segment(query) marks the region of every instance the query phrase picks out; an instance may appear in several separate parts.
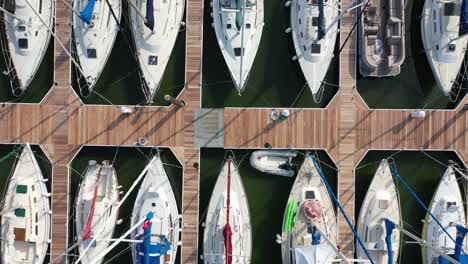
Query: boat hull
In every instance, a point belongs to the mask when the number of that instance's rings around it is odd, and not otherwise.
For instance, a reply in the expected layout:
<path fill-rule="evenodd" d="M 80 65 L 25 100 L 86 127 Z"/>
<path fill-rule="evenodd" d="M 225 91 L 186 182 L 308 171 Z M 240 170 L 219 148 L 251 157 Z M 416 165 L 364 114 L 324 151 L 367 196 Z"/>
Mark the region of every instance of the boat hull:
<path fill-rule="evenodd" d="M 118 215 L 117 203 L 119 202 L 119 193 L 116 173 L 114 167 L 107 165 L 90 164 L 87 169 L 83 180 L 78 191 L 78 196 L 76 200 L 76 214 L 75 219 L 76 229 L 79 245 L 79 251 L 82 256 L 81 263 L 90 263 L 106 249 L 109 243 L 106 239 L 112 239 Z M 88 223 L 90 215 L 92 211 L 92 206 L 97 184 L 98 186 L 97 196 L 93 217 L 91 223 L 91 228 L 90 237 L 83 241 L 86 227 Z M 89 246 L 94 239 L 94 245 Z"/>
<path fill-rule="evenodd" d="M 306 79 L 312 94 L 315 95 L 319 92 L 332 60 L 334 56 L 334 52 L 338 31 L 338 23 L 331 25 L 338 15 L 339 1 L 333 0 L 328 1 L 324 7 L 325 17 L 325 28 L 330 29 L 320 41 L 317 34 L 318 26 L 310 26 L 312 18 L 319 15 L 318 5 L 311 5 L 309 0 L 293 0 L 291 3 L 291 21 L 292 35 L 296 54 L 303 73 Z"/>
<path fill-rule="evenodd" d="M 165 254 L 166 256 L 160 258 L 162 264 L 173 264 L 176 258 L 180 233 L 179 213 L 176 200 L 170 182 L 159 157 L 154 157 L 149 164 L 150 167 L 139 189 L 133 210 L 131 220 L 131 226 L 134 226 L 137 222 L 146 217 L 149 212 L 153 212 L 155 216 L 151 219 L 152 225 L 151 234 L 155 236 L 166 236 L 171 244 L 171 250 Z M 141 239 L 143 224 L 130 234 L 132 239 Z M 132 249 L 133 263 L 137 264 L 137 246 L 132 243 Z"/>
<path fill-rule="evenodd" d="M 80 89 L 91 93 L 102 72 L 111 53 L 119 28 L 122 7 L 121 0 L 108 0 L 113 11 L 113 15 L 106 0 L 96 1 L 94 8 L 93 16 L 89 25 L 84 22 L 76 13 L 73 13 L 73 30 L 75 53 L 75 57 L 82 70 L 80 74 L 84 84 Z M 88 2 L 87 0 L 73 0 L 73 6 L 74 10 L 83 10 Z M 115 21 L 115 17 L 119 22 Z"/>
<path fill-rule="evenodd" d="M 221 264 L 225 263 L 225 257 L 224 228 L 227 222 L 226 212 L 227 206 L 227 185 L 228 167 L 230 161 L 231 179 L 230 206 L 230 225 L 232 229 L 232 263 L 237 263 L 248 264 L 251 262 L 252 240 L 250 215 L 246 193 L 237 169 L 232 159 L 229 159 L 224 165 L 219 175 L 212 193 L 209 204 L 206 219 L 206 224 L 203 239 L 203 255 L 205 264 L 212 264 L 214 263 Z"/>
<path fill-rule="evenodd" d="M 448 96 L 457 78 L 464 60 L 468 44 L 468 35 L 459 38 L 458 27 L 460 19 L 460 10 L 455 10 L 455 14 L 451 16 L 442 15 L 442 10 L 444 10 L 444 2 L 431 0 L 426 0 L 423 9 L 421 23 L 421 30 L 423 46 L 429 63 L 438 86 L 446 96 Z M 462 0 L 455 0 L 451 1 L 445 1 L 453 3 L 457 6 L 461 6 Z M 450 44 L 454 44 L 454 50 L 449 49 Z M 438 25 L 434 29 L 434 22 Z"/>
<path fill-rule="evenodd" d="M 150 101 L 159 88 L 177 38 L 183 18 L 185 4 L 185 0 L 175 0 L 171 1 L 159 0 L 154 0 L 154 11 L 153 15 L 155 19 L 154 31 L 151 31 L 148 27 L 144 25 L 144 21 L 134 8 L 130 8 L 130 14 L 131 26 L 136 54 L 139 63 L 140 75 L 143 87 L 143 91 L 147 100 Z M 145 14 L 147 0 L 136 0 L 135 5 L 139 9 L 140 13 Z"/>
<path fill-rule="evenodd" d="M 47 253 L 51 227 L 50 206 L 49 194 L 46 187 L 43 175 L 29 145 L 26 145 L 23 150 L 14 172 L 10 179 L 1 212 L 11 211 L 1 216 L 1 257 L 2 263 L 12 263 L 33 264 L 43 263 Z"/>
<path fill-rule="evenodd" d="M 45 54 L 47 51 L 51 36 L 49 29 L 53 28 L 54 1 L 50 0 L 29 0 L 29 2 L 36 12 L 24 1 L 15 1 L 15 16 L 27 22 L 26 24 L 9 15 L 3 14 L 4 21 L 2 27 L 4 31 L 0 38 L 8 73 L 13 94 L 17 96 L 21 95 L 29 86 L 40 66 Z M 36 13 L 40 14 L 40 19 Z"/>
<path fill-rule="evenodd" d="M 357 230 L 359 237 L 363 238 L 367 249 L 371 254 L 376 264 L 389 264 L 387 247 L 385 243 L 385 237 L 386 233 L 384 219 L 387 218 L 397 224 L 401 225 L 401 211 L 398 193 L 396 186 L 393 181 L 392 174 L 388 165 L 387 160 L 382 160 L 372 180 L 361 207 L 357 224 Z M 393 263 L 398 263 L 400 244 L 400 231 L 394 230 L 392 234 Z M 357 258 L 366 260 L 367 256 L 362 247 L 357 246 Z"/>
<path fill-rule="evenodd" d="M 456 229 L 455 225 L 460 224 L 458 225 L 466 226 L 464 206 L 460 189 L 455 175 L 453 170 L 450 166 L 444 174 L 435 192 L 430 205 L 429 210 L 444 227 L 453 239 L 456 239 Z M 436 222 L 427 213 L 424 223 L 422 236 L 424 240 L 432 246 L 440 249 L 447 254 L 453 254 L 454 252 L 455 244 L 443 231 Z M 422 253 L 423 263 L 431 264 L 435 260 L 438 258 L 438 254 L 428 248 L 422 247 Z"/>
<path fill-rule="evenodd" d="M 264 21 L 264 9 L 263 0 L 237 0 L 213 0 L 212 2 L 213 16 L 213 26 L 215 30 L 216 38 L 237 90 L 240 94 L 245 89 L 245 85 L 247 81 L 260 44 Z M 242 10 L 239 5 L 245 5 L 244 13 L 235 10 Z M 251 6 L 247 6 L 247 2 L 253 3 Z M 244 51 L 242 54 L 242 46 Z"/>
<path fill-rule="evenodd" d="M 337 241 L 337 225 L 335 212 L 333 204 L 325 185 L 314 164 L 312 157 L 306 156 L 293 185 L 288 201 L 283 220 L 283 228 L 281 237 L 282 261 L 283 264 L 294 264 L 300 262 L 296 258 L 298 255 L 298 250 L 314 250 L 316 258 L 321 257 L 321 263 L 331 263 L 336 258 L 336 254 L 324 240 L 322 239 L 319 245 L 311 246 L 312 242 L 312 238 L 309 229 L 311 220 L 306 217 L 304 209 L 304 205 L 308 202 L 313 200 L 320 204 L 322 212 L 319 214 L 317 219 L 312 222 L 335 246 Z M 311 248 L 316 246 L 316 250 Z"/>

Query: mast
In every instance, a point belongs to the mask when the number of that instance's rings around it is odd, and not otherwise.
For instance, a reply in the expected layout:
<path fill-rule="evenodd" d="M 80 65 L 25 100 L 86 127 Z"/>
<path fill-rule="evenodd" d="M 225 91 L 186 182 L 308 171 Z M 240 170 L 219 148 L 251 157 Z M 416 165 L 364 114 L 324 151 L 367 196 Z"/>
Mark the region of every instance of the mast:
<path fill-rule="evenodd" d="M 240 78 L 239 86 L 239 90 L 238 91 L 240 96 L 241 91 L 243 90 L 242 77 L 243 60 L 244 54 L 244 38 L 245 18 L 245 9 L 246 1 L 248 0 L 239 0 L 237 1 L 242 1 L 241 10 L 237 11 L 240 12 L 241 12 L 242 19 L 241 32 L 241 48 L 240 67 L 240 74 L 239 78 Z"/>

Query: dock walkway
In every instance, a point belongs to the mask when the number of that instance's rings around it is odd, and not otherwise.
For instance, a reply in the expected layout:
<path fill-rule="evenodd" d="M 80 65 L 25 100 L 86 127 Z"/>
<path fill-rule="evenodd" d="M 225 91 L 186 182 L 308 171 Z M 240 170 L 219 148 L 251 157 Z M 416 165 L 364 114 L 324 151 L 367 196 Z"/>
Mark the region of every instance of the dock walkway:
<path fill-rule="evenodd" d="M 0 143 L 23 143 L 40 144 L 52 160 L 53 165 L 52 186 L 52 232 L 51 259 L 53 263 L 66 263 L 62 255 L 68 245 L 69 162 L 82 145 L 113 146 L 117 145 L 132 146 L 143 136 L 149 139 L 149 146 L 171 147 L 182 161 L 184 169 L 182 210 L 183 224 L 181 259 L 183 263 L 198 263 L 199 209 L 198 210 L 200 149 L 194 144 L 195 113 L 200 107 L 201 100 L 203 29 L 203 0 L 187 0 L 186 71 L 186 87 L 178 98 L 186 103 L 186 107 L 135 107 L 132 114 L 122 114 L 117 106 L 106 106 L 84 105 L 71 87 L 70 60 L 59 44 L 55 43 L 55 84 L 41 104 L 24 104 L 4 103 L 0 107 Z M 326 109 L 291 109 L 291 116 L 283 122 L 272 122 L 269 118 L 271 109 L 259 108 L 224 108 L 224 117 L 224 148 L 263 148 L 266 142 L 276 148 L 313 148 L 326 150 L 334 161 L 338 169 L 338 196 L 348 214 L 354 222 L 354 168 L 366 152 L 371 149 L 392 150 L 455 150 L 466 163 L 468 156 L 468 138 L 467 131 L 468 117 L 466 110 L 467 99 L 455 110 L 426 111 L 425 118 L 410 118 L 411 110 L 369 110 L 356 90 L 356 38 L 354 32 L 342 51 L 340 59 L 340 91 Z M 56 32 L 60 40 L 68 48 L 71 44 L 70 11 L 59 0 L 56 4 Z M 351 255 L 353 251 L 353 236 L 341 216 L 339 222 L 339 237 L 346 253 Z M 355 13 L 345 15 L 341 25 L 341 43 L 350 31 L 355 20 Z"/>

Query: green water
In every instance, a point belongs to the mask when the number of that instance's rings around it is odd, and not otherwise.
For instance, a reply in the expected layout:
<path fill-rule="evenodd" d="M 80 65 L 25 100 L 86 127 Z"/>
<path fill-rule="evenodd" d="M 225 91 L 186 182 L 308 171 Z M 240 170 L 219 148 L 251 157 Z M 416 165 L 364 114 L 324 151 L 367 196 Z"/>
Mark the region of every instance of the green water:
<path fill-rule="evenodd" d="M 54 64 L 53 55 L 53 41 L 51 40 L 49 44 L 48 49 L 40 66 L 35 76 L 30 85 L 25 92 L 21 97 L 14 97 L 11 92 L 11 88 L 8 76 L 0 73 L 0 102 L 11 102 L 34 103 L 38 103 L 47 93 L 53 85 L 53 62 Z M 0 53 L 0 72 L 6 71 L 6 67 L 4 61 L 3 55 Z"/>
<path fill-rule="evenodd" d="M 70 179 L 70 200 L 69 241 L 69 245 L 74 244 L 74 236 L 75 228 L 74 224 L 75 200 L 81 179 L 80 174 L 84 173 L 89 160 L 95 160 L 100 163 L 104 160 L 114 161 L 114 165 L 117 174 L 119 185 L 121 185 L 123 193 L 126 193 L 145 166 L 147 162 L 147 157 L 152 153 L 156 153 L 154 149 L 146 148 L 135 148 L 95 147 L 85 147 L 79 153 L 72 163 L 73 170 Z M 181 212 L 182 190 L 182 170 L 179 162 L 169 149 L 161 149 L 161 159 L 172 186 L 180 212 Z M 114 238 L 118 238 L 128 230 L 130 226 L 130 220 L 134 202 L 138 191 L 139 185 L 137 185 L 124 204 L 120 207 L 119 216 L 123 221 L 120 225 L 117 225 L 114 234 Z M 132 258 L 130 248 L 128 243 L 121 243 L 106 256 L 105 263 L 132 263 Z M 180 247 L 177 254 L 180 255 Z M 73 254 L 78 254 L 76 250 Z"/>
<path fill-rule="evenodd" d="M 373 175 L 377 169 L 381 159 L 386 158 L 393 155 L 398 173 L 411 187 L 418 195 L 427 207 L 428 206 L 441 177 L 447 169 L 419 151 L 410 151 L 398 153 L 394 151 L 370 151 L 358 166 L 356 170 L 355 184 L 356 198 L 356 204 L 355 217 L 358 218 L 359 210 Z M 402 212 L 405 229 L 411 231 L 420 238 L 423 226 L 422 221 L 427 214 L 411 195 L 398 180 L 394 176 L 394 180 L 397 185 L 399 191 L 401 211 Z M 403 241 L 401 251 L 401 258 L 399 263 L 422 263 L 420 246 L 413 244 L 405 244 Z M 463 164 L 453 152 L 426 152 L 431 156 L 445 164 L 450 160 Z M 405 235 L 405 241 L 410 241 Z"/>
<path fill-rule="evenodd" d="M 406 57 L 401 69 L 401 74 L 395 77 L 381 78 L 365 78 L 358 74 L 357 79 L 357 88 L 360 94 L 371 108 L 421 108 L 438 109 L 453 108 L 457 102 L 451 102 L 437 86 L 425 53 L 423 51 L 423 46 L 421 37 L 420 16 L 423 8 L 424 0 L 408 0 L 405 10 L 405 47 Z M 461 91 L 457 101 L 461 100 L 466 93 L 466 89 Z M 468 88 L 468 80 L 467 78 L 462 86 Z M 360 67 L 357 65 L 358 73 Z"/>
<path fill-rule="evenodd" d="M 295 179 L 293 178 L 278 176 L 262 173 L 254 169 L 250 166 L 249 159 L 250 150 L 235 150 L 233 151 L 246 192 L 248 199 L 251 218 L 253 243 L 251 263 L 281 263 L 281 246 L 275 243 L 276 238 L 275 235 L 281 233 L 283 217 L 284 212 L 291 188 Z M 228 151 L 223 149 L 202 149 L 201 153 L 200 180 L 200 197 L 199 209 L 200 223 L 205 222 L 205 216 L 211 194 L 220 171 Z M 336 189 L 336 171 L 325 166 L 322 166 L 324 172 L 331 185 Z M 201 224 L 199 227 L 199 253 L 202 254 L 203 238 L 203 228 Z M 323 151 L 318 151 L 318 157 L 329 165 L 333 163 Z M 297 163 L 301 164 L 304 156 L 300 154 Z M 200 264 L 204 262 L 199 261 Z"/>
<path fill-rule="evenodd" d="M 294 62 L 290 59 L 295 55 L 292 35 L 283 33 L 290 24 L 289 19 L 289 8 L 284 8 L 284 1 L 264 1 L 264 24 L 261 42 L 244 91 L 240 97 L 236 90 L 216 39 L 215 32 L 211 25 L 212 21 L 210 4 L 210 0 L 205 0 L 204 26 L 203 37 L 203 75 L 202 106 L 208 108 L 217 108 L 237 106 L 242 107 L 324 107 L 338 90 L 335 86 L 338 82 L 338 59 L 334 60 L 327 74 L 326 82 L 333 85 L 326 85 L 324 94 L 320 103 L 314 103 L 312 96 L 298 62 Z"/>
<path fill-rule="evenodd" d="M 3 197 L 5 197 L 6 191 L 7 186 L 8 188 L 8 181 L 9 177 L 13 171 L 16 166 L 16 162 L 21 152 L 19 152 L 18 155 L 11 156 L 0 162 L 0 194 L 2 198 L 1 201 L 3 201 Z M 47 189 L 51 192 L 51 183 L 52 167 L 49 161 L 46 156 L 42 151 L 39 146 L 35 146 L 31 145 L 31 148 L 35 154 L 36 159 L 45 179 L 50 180 L 46 182 Z M 21 147 L 18 145 L 4 145 L 0 144 L 0 159 L 6 156 L 16 148 Z M 50 257 L 46 256 L 44 263 L 48 263 Z M 0 263 L 2 263 L 1 257 L 0 259 Z M 1 240 L 0 243 L 4 243 Z M 50 247 L 48 250 L 50 251 Z"/>
<path fill-rule="evenodd" d="M 128 18 L 127 4 L 123 4 L 123 11 L 120 25 L 122 29 L 118 34 L 112 51 L 103 71 L 94 89 L 96 92 L 90 96 L 81 100 L 88 104 L 114 104 L 127 105 L 146 104 L 137 70 L 139 66 L 133 57 L 133 41 Z M 178 95 L 184 86 L 185 74 L 185 39 L 186 33 L 183 29 L 178 35 L 175 45 L 173 49 L 162 80 L 161 85 L 153 100 L 153 105 L 169 105 L 163 98 L 166 93 L 174 97 Z M 77 84 L 75 82 L 74 87 L 78 94 Z"/>

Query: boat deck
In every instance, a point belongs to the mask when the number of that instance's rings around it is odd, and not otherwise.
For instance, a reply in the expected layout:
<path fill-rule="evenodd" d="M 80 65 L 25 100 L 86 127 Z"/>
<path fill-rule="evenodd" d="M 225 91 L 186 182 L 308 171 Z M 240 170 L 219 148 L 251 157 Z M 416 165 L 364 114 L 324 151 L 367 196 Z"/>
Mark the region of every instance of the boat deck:
<path fill-rule="evenodd" d="M 84 106 L 70 86 L 70 60 L 59 44 L 55 43 L 55 85 L 45 99 L 39 104 L 0 104 L 0 142 L 41 144 L 53 163 L 52 197 L 53 223 L 51 254 L 53 263 L 64 263 L 62 255 L 68 245 L 67 241 L 69 185 L 68 163 L 82 145 L 134 145 L 139 137 L 146 136 L 149 140 L 148 145 L 170 147 L 176 150 L 177 157 L 183 161 L 184 170 L 183 197 L 183 225 L 181 258 L 183 263 L 198 263 L 198 227 L 199 165 L 200 151 L 194 144 L 194 112 L 200 107 L 201 93 L 203 22 L 203 2 L 199 0 L 187 0 L 186 77 L 186 88 L 178 98 L 186 102 L 186 107 L 137 107 L 132 114 L 121 114 L 119 106 Z M 277 148 L 318 148 L 327 150 L 339 170 L 338 195 L 348 214 L 354 222 L 354 167 L 369 149 L 402 149 L 455 150 L 466 163 L 468 159 L 468 135 L 466 131 L 468 120 L 465 106 L 468 102 L 467 97 L 456 110 L 426 111 L 425 118 L 410 118 L 411 110 L 369 110 L 356 91 L 356 35 L 354 32 L 340 56 L 340 91 L 326 109 L 294 109 L 288 120 L 273 123 L 268 119 L 271 109 L 251 108 L 225 108 L 224 113 L 224 148 L 263 148 L 266 142 Z M 56 31 L 60 41 L 70 47 L 70 11 L 58 0 L 57 5 Z M 347 254 L 351 255 L 353 250 L 353 235 L 340 215 L 339 222 L 339 239 Z M 341 41 L 345 40 L 355 21 L 355 12 L 351 12 L 342 19 Z"/>

